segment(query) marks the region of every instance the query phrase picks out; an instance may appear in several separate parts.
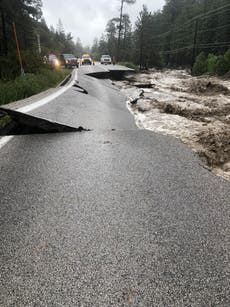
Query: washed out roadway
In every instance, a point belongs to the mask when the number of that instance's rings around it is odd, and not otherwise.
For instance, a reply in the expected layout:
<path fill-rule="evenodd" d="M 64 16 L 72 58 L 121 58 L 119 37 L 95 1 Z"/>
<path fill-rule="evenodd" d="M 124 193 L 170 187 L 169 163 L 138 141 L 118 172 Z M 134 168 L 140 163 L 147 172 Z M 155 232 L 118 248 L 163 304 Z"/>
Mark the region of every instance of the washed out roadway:
<path fill-rule="evenodd" d="M 202 167 L 198 158 L 184 145 L 176 139 L 136 128 L 133 118 L 126 108 L 124 96 L 107 80 L 99 80 L 86 76 L 85 72 L 93 68 L 79 68 L 79 83 L 88 91 L 88 95 L 81 93 L 74 87 L 50 103 L 31 112 L 31 114 L 70 125 L 93 129 L 89 132 L 58 134 L 17 136 L 1 149 L 0 156 L 0 306 L 91 306 L 95 307 L 110 306 L 229 306 L 229 217 L 230 183 L 212 174 Z"/>

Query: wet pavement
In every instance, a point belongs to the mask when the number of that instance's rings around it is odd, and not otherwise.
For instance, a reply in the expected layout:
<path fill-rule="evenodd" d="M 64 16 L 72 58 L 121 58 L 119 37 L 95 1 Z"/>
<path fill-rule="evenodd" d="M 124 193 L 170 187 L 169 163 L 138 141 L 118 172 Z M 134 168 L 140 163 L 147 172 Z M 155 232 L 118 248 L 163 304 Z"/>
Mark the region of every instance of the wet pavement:
<path fill-rule="evenodd" d="M 125 97 L 107 80 L 100 80 L 84 75 L 84 71 L 79 69 L 78 77 L 79 85 L 88 90 L 86 95 L 73 86 L 58 98 L 29 113 L 37 116 L 77 127 L 81 125 L 93 131 L 78 133 L 16 136 L 0 150 L 0 289 L 0 306 L 144 306 L 229 306 L 229 272 L 228 268 L 229 246 L 229 204 L 230 186 L 226 181 L 213 175 L 201 166 L 198 158 L 177 139 L 137 128 L 132 116 L 126 108 Z"/>

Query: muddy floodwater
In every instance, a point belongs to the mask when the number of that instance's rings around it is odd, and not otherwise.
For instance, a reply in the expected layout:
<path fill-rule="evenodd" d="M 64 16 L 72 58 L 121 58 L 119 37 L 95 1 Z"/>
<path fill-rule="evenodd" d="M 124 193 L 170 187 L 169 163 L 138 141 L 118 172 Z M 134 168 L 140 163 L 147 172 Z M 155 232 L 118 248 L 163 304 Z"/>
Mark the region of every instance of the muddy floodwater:
<path fill-rule="evenodd" d="M 125 80 L 116 82 L 116 84 L 127 97 L 127 105 L 129 109 L 135 117 L 136 122 L 139 128 L 146 129 L 163 134 L 171 135 L 180 139 L 198 153 L 206 167 L 216 174 L 230 180 L 230 80 L 226 80 L 213 77 L 193 77 L 185 71 L 181 70 L 168 70 L 164 71 L 150 71 L 129 76 Z"/>

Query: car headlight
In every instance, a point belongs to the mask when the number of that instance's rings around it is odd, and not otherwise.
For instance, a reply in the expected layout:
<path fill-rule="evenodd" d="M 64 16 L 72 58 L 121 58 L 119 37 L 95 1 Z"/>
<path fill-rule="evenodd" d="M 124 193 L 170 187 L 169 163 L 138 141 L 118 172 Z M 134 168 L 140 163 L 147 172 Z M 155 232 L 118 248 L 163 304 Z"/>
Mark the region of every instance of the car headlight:
<path fill-rule="evenodd" d="M 60 64 L 59 60 L 56 59 L 55 61 L 55 65 L 56 67 L 60 66 Z"/>

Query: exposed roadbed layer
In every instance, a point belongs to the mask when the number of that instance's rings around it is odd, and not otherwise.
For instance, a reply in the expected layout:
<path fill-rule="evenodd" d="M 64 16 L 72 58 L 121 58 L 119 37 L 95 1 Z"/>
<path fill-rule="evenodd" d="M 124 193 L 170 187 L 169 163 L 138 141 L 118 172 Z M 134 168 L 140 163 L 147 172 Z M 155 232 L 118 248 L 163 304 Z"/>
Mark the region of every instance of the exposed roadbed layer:
<path fill-rule="evenodd" d="M 13 135 L 36 134 L 66 132 L 79 132 L 86 131 L 86 129 L 80 126 L 78 127 L 73 127 L 50 121 L 30 115 L 13 110 L 4 108 L 0 108 L 0 136 Z"/>
<path fill-rule="evenodd" d="M 64 134 L 17 136 L 1 150 L 0 168 L 1 172 L 1 187 L 8 187 L 1 190 L 0 223 L 0 306 L 93 306 L 97 307 L 148 306 L 229 306 L 229 270 L 228 266 L 229 246 L 229 202 L 230 188 L 227 182 L 199 166 L 199 159 L 183 144 L 175 138 L 160 135 L 144 130 L 131 131 L 89 132 Z"/>
<path fill-rule="evenodd" d="M 134 114 L 138 127 L 148 129 L 159 133 L 172 135 L 179 138 L 197 152 L 209 169 L 215 173 L 224 177 L 230 180 L 230 81 L 226 80 L 222 80 L 214 77 L 193 77 L 184 71 L 166 70 L 168 71 L 152 71 L 141 73 L 128 77 L 123 81 L 116 82 L 123 92 L 128 98 L 128 106 L 130 111 Z"/>

